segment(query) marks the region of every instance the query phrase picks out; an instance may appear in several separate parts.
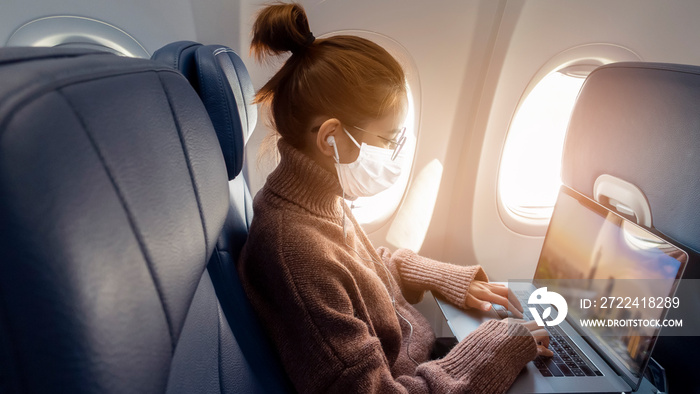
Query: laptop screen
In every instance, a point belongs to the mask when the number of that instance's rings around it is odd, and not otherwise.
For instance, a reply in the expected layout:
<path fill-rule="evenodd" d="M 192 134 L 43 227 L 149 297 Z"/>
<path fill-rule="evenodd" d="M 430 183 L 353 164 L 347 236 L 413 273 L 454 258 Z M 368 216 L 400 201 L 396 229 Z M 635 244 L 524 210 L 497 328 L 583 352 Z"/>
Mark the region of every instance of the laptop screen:
<path fill-rule="evenodd" d="M 651 321 L 665 318 L 668 305 L 659 307 L 658 303 L 672 300 L 679 279 L 688 259 L 687 253 L 658 236 L 567 187 L 562 186 L 545 239 L 533 282 L 536 287 L 548 286 L 548 290 L 557 292 L 567 300 L 568 308 L 567 321 L 623 375 L 632 385 L 639 385 L 660 328 L 631 324 L 635 321 Z M 609 327 L 582 326 L 595 320 L 611 323 Z"/>

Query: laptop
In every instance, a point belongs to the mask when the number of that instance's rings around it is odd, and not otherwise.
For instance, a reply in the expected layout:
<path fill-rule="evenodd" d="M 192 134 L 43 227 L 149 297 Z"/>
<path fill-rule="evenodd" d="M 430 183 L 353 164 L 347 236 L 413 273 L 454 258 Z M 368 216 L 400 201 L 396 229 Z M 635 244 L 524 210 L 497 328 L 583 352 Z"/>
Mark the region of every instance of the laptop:
<path fill-rule="evenodd" d="M 533 280 L 509 281 L 508 285 L 523 307 L 525 319 L 538 321 L 550 334 L 550 349 L 555 353 L 554 357 L 539 357 L 528 363 L 510 388 L 508 393 L 573 393 L 632 392 L 639 388 L 661 328 L 645 323 L 664 320 L 667 312 L 678 300 L 673 297 L 688 260 L 688 253 L 661 236 L 653 233 L 566 186 L 561 187 Z M 485 321 L 496 318 L 504 318 L 508 312 L 496 304 L 490 312 L 459 309 L 439 299 L 438 303 L 454 335 L 460 341 Z M 593 321 L 603 322 L 599 327 Z"/>

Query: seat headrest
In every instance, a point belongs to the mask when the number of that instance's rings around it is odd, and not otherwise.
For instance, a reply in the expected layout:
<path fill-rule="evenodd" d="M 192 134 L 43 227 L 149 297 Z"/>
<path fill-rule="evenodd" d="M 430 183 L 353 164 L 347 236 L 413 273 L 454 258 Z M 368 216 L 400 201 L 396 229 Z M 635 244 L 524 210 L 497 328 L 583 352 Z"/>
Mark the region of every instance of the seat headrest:
<path fill-rule="evenodd" d="M 700 201 L 700 154 L 700 71 L 700 67 L 693 66 L 639 62 L 610 64 L 594 70 L 584 83 L 574 108 L 567 133 L 563 157 L 562 179 L 565 184 L 592 198 L 595 180 L 602 174 L 608 174 L 632 183 L 642 190 L 649 202 L 655 228 L 685 245 L 700 250 L 700 215 L 696 214 Z"/>
<path fill-rule="evenodd" d="M 153 59 L 167 64 L 183 73 L 197 91 L 207 110 L 217 133 L 227 166 L 229 179 L 235 178 L 241 171 L 243 164 L 245 142 L 253 131 L 257 121 L 257 108 L 253 103 L 255 92 L 247 70 L 241 58 L 230 48 L 219 45 L 203 45 L 189 41 L 181 41 L 168 44 L 154 53 Z"/>
<path fill-rule="evenodd" d="M 165 391 L 171 360 L 197 286 L 223 226 L 229 201 L 226 171 L 215 133 L 200 99 L 181 74 L 156 62 L 76 49 L 0 48 L 0 167 L 0 339 L 0 366 L 11 365 L 10 380 L 21 383 L 23 392 L 52 391 L 59 387 L 68 392 L 89 390 L 99 392 Z"/>
<path fill-rule="evenodd" d="M 198 47 L 203 45 L 192 41 L 178 41 L 167 45 L 154 52 L 151 59 L 167 65 L 174 69 L 180 71 L 194 87 L 198 92 L 198 83 L 197 70 L 194 53 Z"/>

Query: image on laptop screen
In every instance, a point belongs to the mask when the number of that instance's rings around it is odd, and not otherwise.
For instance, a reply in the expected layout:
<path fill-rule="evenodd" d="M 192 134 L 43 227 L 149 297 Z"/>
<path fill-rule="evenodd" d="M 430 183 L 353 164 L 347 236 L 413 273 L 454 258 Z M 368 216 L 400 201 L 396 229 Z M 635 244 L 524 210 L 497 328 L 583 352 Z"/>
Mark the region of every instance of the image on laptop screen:
<path fill-rule="evenodd" d="M 674 292 L 688 258 L 686 253 L 658 236 L 581 195 L 563 186 L 560 193 L 548 230 L 535 274 L 534 283 L 536 287 L 546 286 L 566 298 L 569 306 L 567 319 L 578 331 L 603 352 L 611 357 L 613 362 L 631 379 L 639 379 L 649 359 L 659 328 L 629 325 L 622 327 L 597 327 L 593 329 L 581 326 L 580 322 L 584 320 L 625 321 L 663 319 L 668 308 L 656 305 L 657 300 L 667 300 Z M 582 299 L 588 300 L 584 306 Z M 649 307 L 651 302 L 657 307 Z"/>

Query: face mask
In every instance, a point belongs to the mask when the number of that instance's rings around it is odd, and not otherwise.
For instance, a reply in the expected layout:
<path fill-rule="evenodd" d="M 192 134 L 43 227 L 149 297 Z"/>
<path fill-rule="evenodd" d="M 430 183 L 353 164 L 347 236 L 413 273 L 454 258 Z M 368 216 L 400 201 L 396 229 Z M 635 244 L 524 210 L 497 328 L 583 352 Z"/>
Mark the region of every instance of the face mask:
<path fill-rule="evenodd" d="M 393 149 L 388 149 L 372 146 L 364 143 L 360 146 L 354 138 L 344 129 L 343 129 L 356 146 L 360 148 L 360 152 L 356 160 L 351 163 L 339 163 L 339 158 L 336 151 L 336 163 L 335 165 L 342 188 L 344 189 L 345 199 L 354 200 L 360 197 L 372 196 L 387 189 L 397 181 L 401 173 L 402 165 L 402 154 L 392 160 Z"/>

